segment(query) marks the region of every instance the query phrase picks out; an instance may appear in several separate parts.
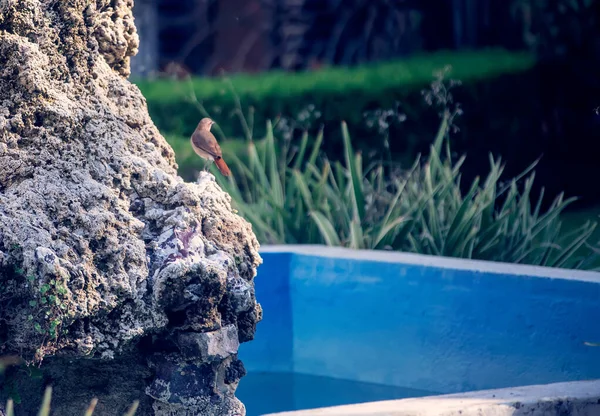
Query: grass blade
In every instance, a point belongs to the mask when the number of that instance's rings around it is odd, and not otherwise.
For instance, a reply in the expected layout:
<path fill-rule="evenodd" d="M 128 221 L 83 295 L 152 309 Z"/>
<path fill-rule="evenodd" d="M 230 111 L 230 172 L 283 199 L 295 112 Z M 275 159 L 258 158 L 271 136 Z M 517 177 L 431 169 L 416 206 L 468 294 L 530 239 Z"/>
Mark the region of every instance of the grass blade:
<path fill-rule="evenodd" d="M 50 408 L 52 392 L 52 388 L 51 386 L 47 386 L 45 390 L 43 398 L 41 407 L 39 411 L 38 416 L 49 416 L 50 412 Z"/>
<path fill-rule="evenodd" d="M 302 164 L 304 161 L 305 153 L 307 148 L 309 135 L 307 131 L 304 131 L 302 137 L 299 148 L 298 152 L 295 157 L 295 161 L 293 167 L 294 170 L 298 170 L 301 168 Z"/>
<path fill-rule="evenodd" d="M 364 249 L 364 238 L 361 226 L 356 220 L 352 220 L 350 224 L 350 237 L 349 248 L 356 249 Z"/>
<path fill-rule="evenodd" d="M 293 171 L 293 176 L 295 180 L 295 184 L 303 199 L 307 209 L 312 211 L 314 209 L 314 205 L 312 200 L 312 196 L 308 186 L 304 178 L 300 172 L 296 170 Z"/>
<path fill-rule="evenodd" d="M 353 160 L 353 153 L 348 130 L 347 125 L 344 121 L 342 124 L 342 132 L 344 143 L 346 166 L 350 174 L 350 178 L 351 188 L 353 195 L 352 201 L 353 205 L 353 217 L 358 223 L 360 225 L 364 219 L 365 209 L 365 203 L 363 190 L 362 179 L 359 175 L 356 165 Z"/>
<path fill-rule="evenodd" d="M 96 406 L 98 402 L 98 400 L 97 398 L 93 398 L 90 403 L 90 404 L 87 409 L 84 416 L 92 416 Z"/>
<path fill-rule="evenodd" d="M 310 165 L 315 165 L 316 161 L 321 149 L 321 145 L 323 140 L 324 130 L 323 126 L 321 126 L 321 127 L 313 145 L 313 148 L 310 156 L 307 162 Z"/>
<path fill-rule="evenodd" d="M 329 246 L 342 246 L 341 242 L 332 224 L 322 213 L 318 212 L 311 212 L 310 215 L 313 220 L 317 226 L 325 242 Z"/>
<path fill-rule="evenodd" d="M 442 116 L 442 120 L 432 146 L 435 150 L 438 155 L 441 154 L 442 145 L 445 137 L 446 137 L 449 127 L 449 120 L 450 116 L 446 110 Z"/>
<path fill-rule="evenodd" d="M 444 246 L 443 247 L 443 253 L 447 255 L 450 253 L 457 242 L 463 242 L 465 237 L 463 233 L 468 226 L 473 215 L 475 215 L 475 210 L 473 204 L 473 198 L 478 190 L 478 179 L 476 177 L 469 192 L 465 197 L 461 205 L 453 219 L 446 237 Z"/>
<path fill-rule="evenodd" d="M 12 399 L 10 397 L 7 401 L 6 408 L 6 416 L 14 416 L 14 403 Z"/>
<path fill-rule="evenodd" d="M 383 225 L 380 230 L 372 244 L 373 248 L 376 248 L 380 246 L 381 242 L 385 240 L 388 235 L 393 231 L 401 224 L 410 221 L 404 217 L 398 217 L 392 221 Z"/>
<path fill-rule="evenodd" d="M 132 404 L 130 408 L 126 413 L 125 416 L 134 416 L 139 406 L 139 400 L 135 400 Z"/>

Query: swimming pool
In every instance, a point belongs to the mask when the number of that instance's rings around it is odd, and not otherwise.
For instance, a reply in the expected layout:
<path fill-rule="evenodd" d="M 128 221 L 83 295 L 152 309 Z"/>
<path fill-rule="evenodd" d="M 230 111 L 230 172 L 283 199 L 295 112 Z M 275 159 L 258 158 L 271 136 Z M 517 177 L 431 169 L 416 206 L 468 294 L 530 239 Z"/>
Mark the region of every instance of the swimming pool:
<path fill-rule="evenodd" d="M 585 344 L 600 341 L 600 273 L 576 271 L 409 254 L 308 246 L 262 247 L 263 262 L 256 278 L 256 296 L 264 311 L 263 321 L 258 323 L 254 341 L 240 345 L 239 356 L 250 374 L 241 380 L 237 396 L 247 405 L 249 414 L 255 414 L 406 397 L 421 397 L 432 392 L 439 394 L 600 378 L 600 350 Z"/>

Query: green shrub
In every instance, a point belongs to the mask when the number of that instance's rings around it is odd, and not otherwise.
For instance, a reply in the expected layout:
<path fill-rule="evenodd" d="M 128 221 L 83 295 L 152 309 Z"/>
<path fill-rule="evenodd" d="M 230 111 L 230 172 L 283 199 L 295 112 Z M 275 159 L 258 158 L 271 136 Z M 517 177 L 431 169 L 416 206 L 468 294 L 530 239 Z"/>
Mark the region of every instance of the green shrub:
<path fill-rule="evenodd" d="M 426 150 L 430 144 L 427 140 L 435 134 L 437 115 L 422 99 L 421 90 L 429 84 L 433 70 L 450 64 L 453 69 L 453 76 L 463 81 L 461 102 L 474 114 L 473 122 L 465 123 L 465 130 L 473 136 L 479 132 L 492 132 L 504 141 L 514 132 L 515 124 L 527 119 L 533 106 L 524 104 L 518 95 L 531 80 L 523 81 L 523 85 L 515 86 L 516 79 L 535 64 L 531 55 L 497 50 L 469 52 L 441 52 L 419 55 L 400 61 L 381 63 L 350 68 L 329 68 L 312 72 L 290 73 L 277 71 L 258 75 L 235 75 L 230 78 L 197 78 L 180 81 L 163 79 L 135 81 L 147 100 L 149 110 L 153 120 L 164 134 L 190 137 L 200 118 L 208 111 L 219 124 L 224 137 L 248 137 L 247 129 L 230 119 L 240 113 L 240 100 L 253 111 L 248 123 L 257 127 L 253 137 L 264 137 L 266 120 L 280 120 L 273 125 L 283 135 L 313 127 L 311 137 L 316 136 L 319 124 L 323 124 L 327 141 L 321 145 L 328 155 L 341 154 L 343 141 L 338 128 L 340 122 L 345 121 L 353 135 L 353 145 L 367 156 L 370 150 L 379 152 L 389 147 L 394 154 L 406 154 L 411 161 L 419 151 Z M 391 124 L 391 140 L 379 131 L 380 123 Z M 483 129 L 478 120 L 484 116 L 488 121 Z"/>
<path fill-rule="evenodd" d="M 233 203 L 239 214 L 250 221 L 260 242 L 264 244 L 324 244 L 354 248 L 387 249 L 426 254 L 571 268 L 588 268 L 596 257 L 591 250 L 581 257 L 575 254 L 585 246 L 596 225 L 588 223 L 567 233 L 562 233 L 560 215 L 573 199 L 564 200 L 560 194 L 549 209 L 543 213 L 539 203 L 532 207 L 531 192 L 534 178 L 533 165 L 521 175 L 504 185 L 500 183 L 502 164 L 490 156 L 490 171 L 484 182 L 476 178 L 466 195 L 460 189 L 462 159 L 452 162 L 448 135 L 451 119 L 446 111 L 436 138 L 426 159 L 417 161 L 410 170 L 386 178 L 382 163 L 364 167 L 362 155 L 353 152 L 347 126 L 342 123 L 342 135 L 344 139 L 344 162 L 331 162 L 319 152 L 324 135 L 319 134 L 310 149 L 308 134 L 304 135 L 298 148 L 288 144 L 276 149 L 272 125 L 267 121 L 265 144 L 259 151 L 252 140 L 248 142 L 245 161 L 233 156 L 230 163 L 238 178 L 216 176 L 219 183 L 232 197 Z"/>

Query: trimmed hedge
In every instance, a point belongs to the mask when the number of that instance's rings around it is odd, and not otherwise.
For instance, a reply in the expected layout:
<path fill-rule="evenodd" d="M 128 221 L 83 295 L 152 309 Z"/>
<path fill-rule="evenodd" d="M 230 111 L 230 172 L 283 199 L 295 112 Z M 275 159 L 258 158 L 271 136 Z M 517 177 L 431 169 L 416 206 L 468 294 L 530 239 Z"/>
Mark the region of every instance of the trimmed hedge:
<path fill-rule="evenodd" d="M 340 151 L 342 142 L 339 136 L 339 122 L 345 119 L 352 133 L 355 148 L 364 151 L 380 151 L 385 148 L 384 138 L 378 134 L 376 127 L 369 127 L 365 120 L 365 111 L 396 109 L 406 116 L 406 121 L 393 123 L 390 127 L 390 145 L 392 153 L 405 155 L 410 160 L 416 152 L 429 148 L 427 138 L 432 137 L 438 122 L 437 112 L 425 104 L 421 91 L 431 83 L 434 72 L 449 65 L 452 69 L 450 77 L 461 81 L 465 92 L 460 98 L 463 106 L 481 102 L 491 81 L 507 76 L 523 74 L 535 65 L 535 59 L 529 54 L 492 49 L 471 52 L 439 52 L 414 56 L 405 60 L 347 68 L 328 68 L 312 72 L 288 73 L 277 71 L 256 75 L 236 75 L 229 78 L 197 78 L 186 81 L 164 79 L 135 81 L 146 98 L 151 117 L 163 133 L 189 137 L 202 116 L 197 104 L 191 100 L 192 90 L 228 138 L 245 136 L 241 124 L 235 116 L 237 96 L 246 115 L 249 108 L 254 107 L 254 137 L 263 137 L 267 119 L 276 120 L 279 115 L 286 117 L 286 126 L 294 124 L 301 129 L 309 127 L 315 129 L 323 123 L 328 140 L 323 147 L 328 154 L 334 155 Z M 507 92 L 507 85 L 502 82 L 499 91 Z M 321 116 L 315 119 L 315 112 Z M 311 117 L 310 108 L 314 109 Z"/>

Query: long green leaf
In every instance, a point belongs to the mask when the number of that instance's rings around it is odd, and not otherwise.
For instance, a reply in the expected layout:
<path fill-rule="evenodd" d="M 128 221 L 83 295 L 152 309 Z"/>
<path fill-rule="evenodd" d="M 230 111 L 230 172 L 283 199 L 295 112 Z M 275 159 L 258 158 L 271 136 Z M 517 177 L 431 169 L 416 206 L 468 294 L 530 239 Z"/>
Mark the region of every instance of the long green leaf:
<path fill-rule="evenodd" d="M 50 408 L 52 392 L 52 388 L 51 386 L 47 386 L 45 390 L 43 398 L 41 407 L 38 413 L 38 416 L 49 416 L 50 412 Z"/>
<path fill-rule="evenodd" d="M 442 120 L 438 129 L 438 131 L 434 140 L 433 147 L 438 155 L 441 154 L 442 145 L 445 138 L 447 134 L 449 127 L 449 119 L 450 115 L 445 111 L 442 116 Z"/>
<path fill-rule="evenodd" d="M 307 184 L 303 176 L 298 170 L 293 170 L 293 176 L 295 180 L 296 187 L 297 187 L 301 195 L 308 210 L 312 211 L 314 208 L 314 206 L 311 193 Z"/>
<path fill-rule="evenodd" d="M 472 216 L 475 215 L 475 208 L 473 207 L 472 200 L 475 194 L 478 190 L 478 179 L 476 178 L 469 192 L 465 197 L 461 205 L 453 219 L 446 237 L 446 243 L 443 247 L 443 253 L 448 254 L 452 252 L 453 246 L 465 238 L 464 231 L 469 227 Z"/>
<path fill-rule="evenodd" d="M 342 121 L 342 132 L 344 143 L 346 166 L 350 174 L 350 180 L 353 196 L 352 200 L 353 206 L 353 219 L 357 221 L 359 225 L 361 224 L 364 219 L 365 211 L 365 203 L 363 189 L 362 179 L 353 160 L 353 152 L 350 140 L 350 137 L 346 123 Z"/>
<path fill-rule="evenodd" d="M 284 204 L 284 191 L 282 187 L 282 182 L 277 162 L 277 153 L 275 149 L 275 145 L 272 125 L 270 121 L 267 121 L 267 133 L 266 140 L 269 163 L 269 182 L 271 185 L 271 193 L 274 200 L 277 205 L 282 207 Z"/>
<path fill-rule="evenodd" d="M 249 158 L 250 166 L 249 166 L 252 177 L 256 180 L 258 179 L 258 183 L 254 184 L 255 186 L 260 185 L 265 189 L 269 190 L 271 187 L 268 181 L 266 171 L 266 167 L 263 161 L 259 156 L 255 145 L 252 141 L 248 143 Z"/>
<path fill-rule="evenodd" d="M 294 170 L 298 170 L 301 168 L 302 164 L 304 161 L 305 154 L 308 144 L 308 140 L 309 136 L 307 131 L 304 131 L 302 137 L 299 148 L 298 152 L 295 157 L 295 160 L 293 168 Z"/>
<path fill-rule="evenodd" d="M 378 233 L 375 239 L 372 244 L 372 248 L 379 248 L 381 243 L 396 229 L 403 223 L 409 222 L 409 219 L 404 217 L 398 217 L 391 221 L 383 224 Z"/>
<path fill-rule="evenodd" d="M 326 244 L 330 246 L 342 246 L 341 242 L 333 226 L 329 220 L 321 213 L 317 212 L 311 212 L 310 215 L 313 220 L 317 226 Z"/>
<path fill-rule="evenodd" d="M 364 239 L 363 232 L 361 226 L 357 221 L 353 219 L 350 224 L 349 248 L 356 249 L 365 249 L 364 243 Z"/>
<path fill-rule="evenodd" d="M 323 132 L 323 127 L 321 127 L 313 145 L 313 148 L 310 156 L 307 162 L 310 165 L 314 165 L 316 162 L 318 156 L 321 149 L 321 145 L 323 140 L 324 130 Z"/>
<path fill-rule="evenodd" d="M 10 397 L 7 401 L 6 408 L 6 416 L 14 416 L 14 404 L 12 399 Z"/>

